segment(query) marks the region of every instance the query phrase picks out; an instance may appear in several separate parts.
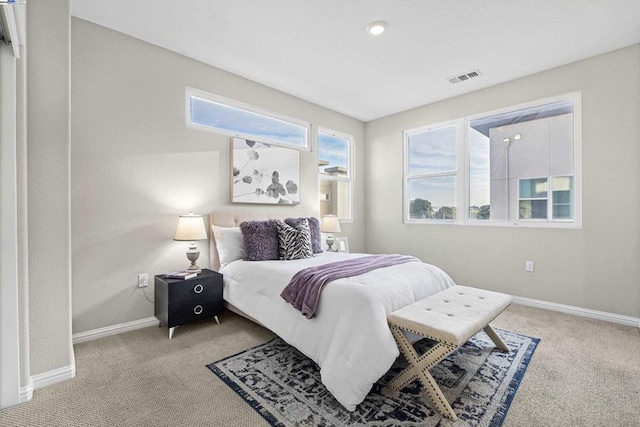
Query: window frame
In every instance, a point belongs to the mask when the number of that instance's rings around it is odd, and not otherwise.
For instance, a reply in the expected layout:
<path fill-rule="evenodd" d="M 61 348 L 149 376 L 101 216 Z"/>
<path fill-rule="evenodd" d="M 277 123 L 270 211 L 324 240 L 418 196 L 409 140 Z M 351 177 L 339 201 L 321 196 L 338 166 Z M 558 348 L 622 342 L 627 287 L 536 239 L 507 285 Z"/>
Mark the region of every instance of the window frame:
<path fill-rule="evenodd" d="M 467 225 L 485 227 L 516 227 L 582 229 L 582 145 L 581 122 L 581 92 L 573 92 L 556 96 L 462 117 L 454 120 L 445 121 L 403 131 L 403 223 L 431 224 L 436 225 Z M 470 173 L 470 159 L 468 130 L 471 122 L 478 119 L 558 102 L 572 100 L 573 108 L 573 138 L 572 142 L 573 154 L 573 219 L 539 219 L 527 220 L 523 219 L 513 220 L 473 220 L 469 219 Z M 409 166 L 408 135 L 417 132 L 447 126 L 455 123 L 457 127 L 458 161 L 458 171 L 456 183 L 456 220 L 420 219 L 409 219 Z M 552 195 L 549 195 L 549 204 L 553 206 Z"/>
<path fill-rule="evenodd" d="M 355 155 L 356 151 L 355 142 L 355 137 L 352 135 L 337 131 L 324 127 L 318 127 L 316 140 L 317 144 L 317 154 L 316 165 L 320 159 L 320 150 L 319 143 L 320 134 L 324 134 L 326 135 L 344 139 L 348 141 L 348 156 L 347 177 L 342 177 L 327 175 L 321 175 L 318 169 L 318 194 L 321 195 L 320 190 L 320 180 L 322 179 L 330 181 L 339 181 L 348 183 L 349 199 L 349 218 L 339 218 L 339 223 L 353 223 L 354 213 L 354 186 L 356 170 L 355 169 Z M 318 197 L 318 209 L 320 206 L 320 197 Z"/>
<path fill-rule="evenodd" d="M 185 121 L 186 127 L 194 129 L 206 131 L 231 137 L 253 140 L 259 140 L 276 145 L 303 151 L 311 151 L 310 139 L 312 124 L 309 122 L 271 111 L 239 101 L 190 87 L 185 86 Z M 191 122 L 191 100 L 192 96 L 198 98 L 231 108 L 245 111 L 271 119 L 288 123 L 302 127 L 304 132 L 304 137 L 303 145 L 297 145 L 264 137 L 257 135 L 245 134 Z"/>

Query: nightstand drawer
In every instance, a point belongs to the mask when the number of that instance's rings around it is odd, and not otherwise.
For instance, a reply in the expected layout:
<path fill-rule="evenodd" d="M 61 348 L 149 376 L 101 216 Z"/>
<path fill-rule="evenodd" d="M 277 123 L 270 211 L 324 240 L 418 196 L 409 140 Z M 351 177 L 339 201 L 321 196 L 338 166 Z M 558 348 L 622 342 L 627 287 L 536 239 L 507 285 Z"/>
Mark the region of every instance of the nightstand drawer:
<path fill-rule="evenodd" d="M 220 314 L 224 308 L 222 299 L 218 296 L 211 296 L 177 302 L 169 304 L 167 326 L 170 328 L 178 325 L 182 325 L 194 321 L 208 318 Z"/>
<path fill-rule="evenodd" d="M 169 302 L 174 303 L 198 297 L 206 297 L 212 295 L 220 295 L 222 292 L 222 280 L 216 280 L 216 277 L 206 277 L 202 278 L 195 278 L 187 280 L 183 280 L 176 282 L 169 283 Z"/>
<path fill-rule="evenodd" d="M 223 291 L 223 285 L 222 276 L 218 274 L 214 276 L 199 277 L 183 281 L 171 281 L 168 286 L 169 290 L 169 303 L 176 303 L 180 301 L 189 300 L 195 298 L 202 298 L 214 295 L 221 295 Z"/>

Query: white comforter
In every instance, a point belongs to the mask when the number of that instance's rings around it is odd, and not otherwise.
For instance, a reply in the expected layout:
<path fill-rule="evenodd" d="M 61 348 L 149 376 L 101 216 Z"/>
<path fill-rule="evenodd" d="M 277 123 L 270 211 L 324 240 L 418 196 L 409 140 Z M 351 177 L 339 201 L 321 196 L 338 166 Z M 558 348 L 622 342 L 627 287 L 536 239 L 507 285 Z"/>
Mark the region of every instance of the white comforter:
<path fill-rule="evenodd" d="M 333 281 L 325 287 L 321 296 L 316 317 L 308 319 L 279 296 L 281 292 L 295 273 L 302 268 L 365 255 L 324 252 L 309 259 L 294 261 L 234 261 L 219 271 L 224 274 L 224 299 L 258 321 L 313 360 L 321 367 L 322 382 L 341 404 L 351 412 L 363 401 L 374 383 L 391 367 L 399 352 L 387 324 L 386 314 L 456 284 L 449 276 L 437 267 L 424 263 L 414 262 L 378 269 L 362 275 Z"/>

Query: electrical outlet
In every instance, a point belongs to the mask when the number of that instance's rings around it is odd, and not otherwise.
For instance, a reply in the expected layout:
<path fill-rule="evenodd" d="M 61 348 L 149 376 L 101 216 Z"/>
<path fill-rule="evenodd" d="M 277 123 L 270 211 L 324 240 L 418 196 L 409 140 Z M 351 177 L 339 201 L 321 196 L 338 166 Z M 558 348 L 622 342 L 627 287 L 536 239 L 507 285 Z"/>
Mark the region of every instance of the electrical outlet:
<path fill-rule="evenodd" d="M 527 260 L 525 263 L 525 268 L 526 272 L 534 272 L 534 261 Z"/>
<path fill-rule="evenodd" d="M 144 288 L 148 286 L 148 274 L 144 273 L 143 274 L 139 274 L 138 279 L 138 288 Z"/>

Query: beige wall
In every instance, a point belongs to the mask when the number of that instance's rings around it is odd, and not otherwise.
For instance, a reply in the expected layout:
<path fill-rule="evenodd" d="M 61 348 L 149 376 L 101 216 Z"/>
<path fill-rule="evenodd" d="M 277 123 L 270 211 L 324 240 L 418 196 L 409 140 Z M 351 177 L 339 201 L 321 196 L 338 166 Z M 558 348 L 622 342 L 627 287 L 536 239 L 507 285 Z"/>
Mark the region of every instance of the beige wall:
<path fill-rule="evenodd" d="M 27 9 L 27 181 L 28 237 L 27 244 L 30 357 L 31 374 L 35 375 L 60 368 L 71 367 L 75 364 L 71 342 L 71 274 L 69 160 L 70 147 L 69 136 L 69 43 L 70 25 L 68 0 L 30 0 Z M 21 238 L 27 235 L 21 228 Z M 23 273 L 21 280 L 26 280 Z M 20 160 L 19 167 L 24 166 Z"/>
<path fill-rule="evenodd" d="M 456 282 L 541 300 L 636 317 L 640 317 L 640 223 L 637 216 L 640 196 L 640 44 L 479 91 L 408 111 L 367 123 L 366 178 L 366 197 L 367 250 L 371 252 L 409 252 L 448 271 Z M 407 129 L 568 93 L 582 91 L 582 144 L 583 226 L 580 230 L 442 225 L 402 224 L 402 131 Z M 526 259 L 536 261 L 536 270 L 533 274 L 523 271 Z"/>
<path fill-rule="evenodd" d="M 203 215 L 214 209 L 229 206 L 230 138 L 185 127 L 185 86 L 203 90 L 313 123 L 313 150 L 301 154 L 301 210 L 318 212 L 318 194 L 316 133 L 319 126 L 354 135 L 358 149 L 363 142 L 364 124 L 359 121 L 141 41 L 82 20 L 72 18 L 71 45 L 71 153 L 73 312 L 73 332 L 77 333 L 153 316 L 153 306 L 136 287 L 138 273 L 156 274 L 187 267 L 186 243 L 172 240 L 179 215 L 192 210 Z M 361 252 L 364 248 L 364 211 L 356 208 L 354 224 L 344 224 L 344 235 L 350 236 L 350 247 Z M 201 253 L 199 266 L 208 266 L 208 248 L 206 242 L 199 242 Z M 363 207 L 364 180 L 360 179 L 356 189 L 356 206 Z M 364 150 L 357 150 L 357 173 L 364 172 Z M 147 290 L 147 295 L 153 299 L 153 284 Z"/>

